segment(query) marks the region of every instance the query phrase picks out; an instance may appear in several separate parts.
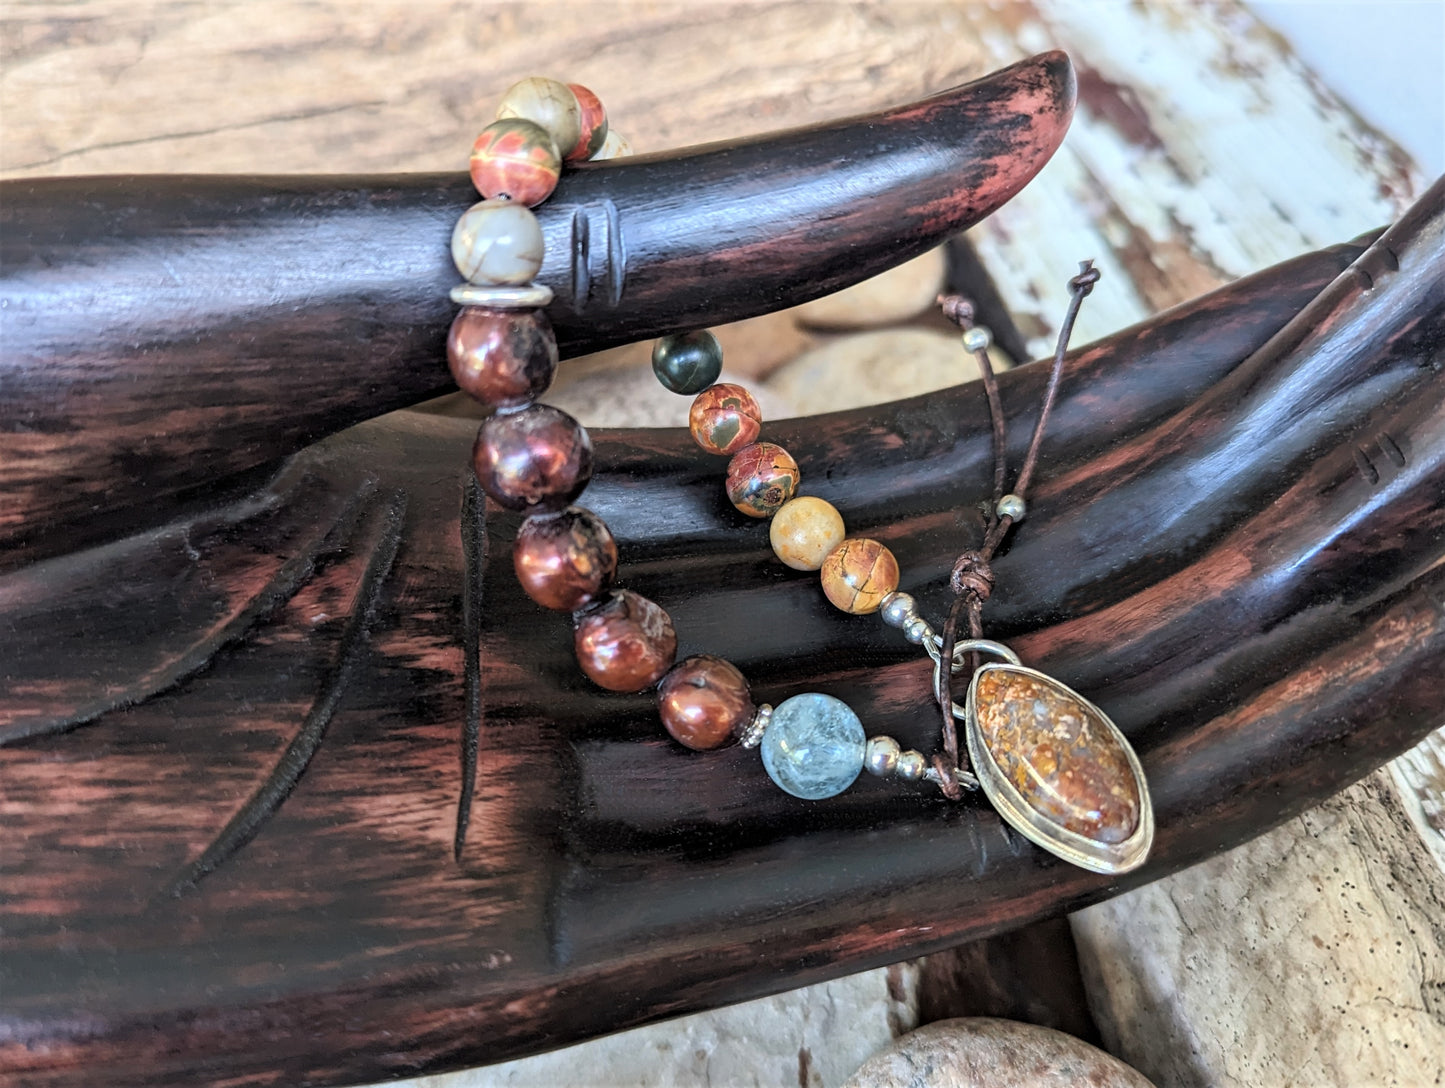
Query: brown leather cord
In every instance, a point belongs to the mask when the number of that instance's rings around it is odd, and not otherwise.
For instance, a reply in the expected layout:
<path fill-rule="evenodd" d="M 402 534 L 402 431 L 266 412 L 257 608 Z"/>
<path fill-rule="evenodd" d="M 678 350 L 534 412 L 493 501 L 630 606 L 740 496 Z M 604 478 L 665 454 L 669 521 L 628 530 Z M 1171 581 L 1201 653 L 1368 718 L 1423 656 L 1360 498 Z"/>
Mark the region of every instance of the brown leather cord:
<path fill-rule="evenodd" d="M 986 350 L 978 350 L 976 355 L 990 412 L 994 458 L 994 489 L 983 543 L 978 550 L 965 551 L 959 557 L 950 576 L 950 587 L 955 595 L 942 633 L 936 697 L 941 711 L 943 751 L 932 758 L 941 791 L 952 800 L 960 799 L 963 791 L 954 772 L 960 768 L 956 719 L 953 714 L 953 679 L 952 660 L 961 621 L 966 619 L 970 639 L 983 638 L 981 610 L 995 583 L 990 562 L 1014 522 L 1012 517 L 998 513 L 1006 476 L 1006 426 L 996 378 Z M 1019 476 L 1011 493 L 1023 499 L 1035 469 L 1042 438 L 1057 395 L 1068 344 L 1081 305 L 1101 276 L 1091 261 L 1083 261 L 1079 273 L 1069 281 L 1071 300 L 1058 336 L 1052 367 L 1041 407 Z M 951 295 L 938 298 L 943 314 L 963 331 L 973 326 L 974 307 L 965 297 Z M 977 653 L 972 655 L 971 672 L 980 667 Z"/>

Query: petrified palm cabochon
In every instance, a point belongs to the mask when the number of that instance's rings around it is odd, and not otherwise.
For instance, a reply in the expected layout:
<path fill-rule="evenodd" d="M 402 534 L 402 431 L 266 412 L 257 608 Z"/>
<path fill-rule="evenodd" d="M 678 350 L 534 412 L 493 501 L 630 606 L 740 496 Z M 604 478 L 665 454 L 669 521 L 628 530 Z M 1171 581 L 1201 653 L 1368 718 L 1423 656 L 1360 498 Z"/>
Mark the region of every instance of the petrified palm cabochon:
<path fill-rule="evenodd" d="M 1141 809 L 1140 789 L 1123 744 L 1110 724 L 1065 689 L 1025 672 L 997 665 L 981 671 L 977 681 L 975 715 L 981 737 L 1002 773 L 1034 811 L 1065 829 L 1106 845 L 1127 841 L 1140 825 Z"/>

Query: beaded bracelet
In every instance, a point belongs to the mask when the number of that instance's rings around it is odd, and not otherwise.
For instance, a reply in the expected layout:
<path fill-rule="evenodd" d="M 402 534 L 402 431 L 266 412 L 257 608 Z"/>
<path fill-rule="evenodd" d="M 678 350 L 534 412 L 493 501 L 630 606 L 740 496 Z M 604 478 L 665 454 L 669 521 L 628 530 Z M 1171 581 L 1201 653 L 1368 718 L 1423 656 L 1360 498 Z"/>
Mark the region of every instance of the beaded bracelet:
<path fill-rule="evenodd" d="M 687 748 L 707 751 L 736 741 L 760 749 L 765 771 L 781 789 L 814 801 L 843 793 L 862 772 L 933 782 L 951 799 L 980 786 L 1003 817 L 1025 836 L 1068 861 L 1100 872 L 1125 872 L 1143 863 L 1153 836 L 1152 810 L 1142 769 L 1123 735 L 1102 711 L 1056 680 L 1024 666 L 1006 646 L 982 638 L 979 612 L 993 579 L 986 560 L 1025 510 L 1022 496 L 1052 402 L 1077 304 L 1093 281 L 1075 295 L 1025 467 L 1013 494 L 1002 495 L 1002 417 L 986 356 L 987 336 L 956 305 L 951 316 L 965 327 L 964 345 L 979 355 L 994 424 L 996 498 L 984 547 L 961 558 L 953 579 L 957 600 L 941 637 L 919 615 L 913 598 L 897 591 L 900 574 L 894 555 L 875 539 L 846 537 L 842 516 L 825 500 L 797 495 L 799 466 L 782 446 L 758 440 L 763 418 L 755 399 L 741 386 L 719 382 L 723 356 L 715 338 L 703 330 L 662 339 L 653 351 L 653 370 L 667 389 L 695 397 L 689 412 L 689 431 L 702 449 L 729 457 L 725 487 L 731 503 L 746 516 L 772 519 L 769 536 L 776 555 L 793 569 L 819 571 L 826 598 L 846 613 L 880 613 L 934 660 L 934 690 L 944 718 L 944 752 L 930 760 L 886 736 L 867 737 L 855 712 L 839 699 L 815 691 L 757 707 L 742 672 L 722 658 L 699 654 L 674 665 L 678 638 L 663 608 L 631 590 L 611 588 L 617 565 L 616 544 L 602 519 L 573 503 L 591 479 L 591 444 L 586 431 L 571 415 L 534 401 L 552 381 L 558 361 L 556 341 L 542 311 L 552 292 L 531 282 L 543 262 L 542 232 L 528 207 L 547 199 L 565 162 L 621 153 L 597 98 L 583 87 L 533 77 L 513 86 L 472 150 L 471 175 L 484 200 L 464 212 L 452 236 L 452 257 L 467 280 L 451 296 L 463 306 L 448 337 L 448 360 L 459 387 L 495 412 L 482 423 L 472 455 L 479 486 L 500 506 L 527 513 L 513 546 L 514 568 L 523 590 L 542 607 L 573 613 L 575 655 L 584 674 L 606 691 L 639 692 L 657 685 L 659 714 L 668 733 Z M 951 680 L 978 652 L 1004 659 L 974 669 L 964 707 L 952 701 Z M 969 758 L 977 777 L 959 766 L 954 719 L 965 721 Z M 972 637 L 958 642 L 954 631 L 966 611 Z"/>

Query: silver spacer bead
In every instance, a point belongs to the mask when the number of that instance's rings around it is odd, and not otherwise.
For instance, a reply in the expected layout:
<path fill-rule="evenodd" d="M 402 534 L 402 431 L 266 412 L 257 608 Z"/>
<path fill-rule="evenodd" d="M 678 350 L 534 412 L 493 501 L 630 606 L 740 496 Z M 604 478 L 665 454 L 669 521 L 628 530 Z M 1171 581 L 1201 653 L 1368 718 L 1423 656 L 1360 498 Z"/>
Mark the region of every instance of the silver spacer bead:
<path fill-rule="evenodd" d="M 975 353 L 988 350 L 992 343 L 992 333 L 986 326 L 976 325 L 963 332 L 962 339 L 964 349 Z"/>
<path fill-rule="evenodd" d="M 897 628 L 905 628 L 909 622 L 917 617 L 917 608 L 915 600 L 911 594 L 894 591 L 884 597 L 879 610 L 879 614 L 884 623 Z"/>
<path fill-rule="evenodd" d="M 765 703 L 758 706 L 753 716 L 748 723 L 739 733 L 739 741 L 742 747 L 752 749 L 759 746 L 773 714 L 773 706 Z"/>
<path fill-rule="evenodd" d="M 450 297 L 453 302 L 459 305 L 484 307 L 492 309 L 527 309 L 544 307 L 551 303 L 554 297 L 552 289 L 544 285 L 534 283 L 518 286 L 463 283 L 451 288 Z"/>
<path fill-rule="evenodd" d="M 932 641 L 936 636 L 934 630 L 928 622 L 915 615 L 903 629 L 904 636 L 911 643 L 920 645 Z"/>
<path fill-rule="evenodd" d="M 922 779 L 928 767 L 926 757 L 916 750 L 907 750 L 900 753 L 897 760 L 895 772 L 898 777 L 907 781 L 917 781 Z"/>
<path fill-rule="evenodd" d="M 896 769 L 901 750 L 897 740 L 887 736 L 876 736 L 868 739 L 865 751 L 864 768 L 873 775 L 883 777 L 892 774 Z"/>
<path fill-rule="evenodd" d="M 1000 518 L 1008 517 L 1016 523 L 1024 519 L 1028 508 L 1023 498 L 1011 493 L 1003 496 L 996 507 L 996 513 Z"/>

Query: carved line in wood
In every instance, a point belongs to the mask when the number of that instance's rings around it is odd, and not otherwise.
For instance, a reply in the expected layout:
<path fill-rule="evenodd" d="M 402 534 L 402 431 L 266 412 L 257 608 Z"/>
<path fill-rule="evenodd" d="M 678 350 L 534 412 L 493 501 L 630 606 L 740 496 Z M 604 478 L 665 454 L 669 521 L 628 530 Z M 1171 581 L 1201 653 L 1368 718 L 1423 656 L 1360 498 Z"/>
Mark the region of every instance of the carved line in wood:
<path fill-rule="evenodd" d="M 482 704 L 481 643 L 483 592 L 483 577 L 488 551 L 485 518 L 485 501 L 474 475 L 469 472 L 463 481 L 460 526 L 464 568 L 462 645 L 464 657 L 464 685 L 465 717 L 459 739 L 460 783 L 453 847 L 454 859 L 459 862 L 463 854 L 474 796 L 483 709 Z"/>
<path fill-rule="evenodd" d="M 353 605 L 341 635 L 335 661 L 301 727 L 265 780 L 205 849 L 170 885 L 167 893 L 177 897 L 192 888 L 252 839 L 291 794 L 320 746 L 330 723 L 364 655 L 369 627 L 401 542 L 405 525 L 406 495 L 398 490 L 391 493 L 373 531 L 375 536 Z M 384 500 L 362 501 L 373 516 Z"/>

